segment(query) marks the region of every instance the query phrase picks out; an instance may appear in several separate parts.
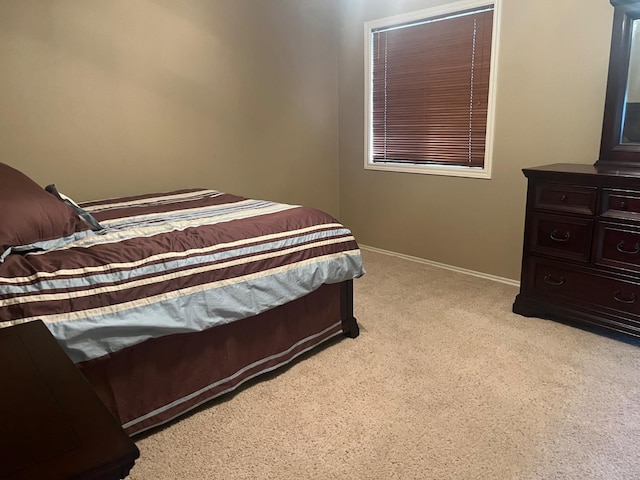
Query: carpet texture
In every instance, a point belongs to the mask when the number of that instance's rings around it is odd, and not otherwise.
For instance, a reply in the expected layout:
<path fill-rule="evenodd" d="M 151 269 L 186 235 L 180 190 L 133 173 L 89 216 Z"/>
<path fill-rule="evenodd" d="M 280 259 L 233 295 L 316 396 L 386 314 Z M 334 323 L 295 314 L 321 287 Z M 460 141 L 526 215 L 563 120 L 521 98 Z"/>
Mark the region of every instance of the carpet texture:
<path fill-rule="evenodd" d="M 223 400 L 216 401 L 160 429 L 136 438 L 141 455 L 130 475 L 131 480 L 186 479 L 458 479 L 640 479 L 640 342 L 625 341 L 548 320 L 529 319 L 510 313 L 518 288 L 370 251 L 363 251 L 367 274 L 354 282 L 355 313 L 362 331 L 358 339 L 342 339 L 310 354 L 278 374 L 269 375 Z"/>

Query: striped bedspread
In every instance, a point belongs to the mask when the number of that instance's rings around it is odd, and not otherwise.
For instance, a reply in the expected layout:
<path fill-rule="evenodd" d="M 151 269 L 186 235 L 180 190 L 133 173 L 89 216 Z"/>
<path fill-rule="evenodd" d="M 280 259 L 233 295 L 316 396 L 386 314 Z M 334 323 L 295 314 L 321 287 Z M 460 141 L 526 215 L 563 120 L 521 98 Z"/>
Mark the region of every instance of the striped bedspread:
<path fill-rule="evenodd" d="M 38 251 L 9 255 L 0 266 L 0 327 L 41 318 L 75 362 L 96 358 L 154 337 L 200 330 L 252 316 L 301 297 L 327 283 L 336 283 L 358 277 L 364 273 L 358 246 L 351 232 L 330 216 L 314 209 L 240 197 L 211 190 L 186 190 L 175 192 L 85 203 L 81 205 L 105 228 L 99 232 L 89 232 L 77 238 L 52 243 Z"/>

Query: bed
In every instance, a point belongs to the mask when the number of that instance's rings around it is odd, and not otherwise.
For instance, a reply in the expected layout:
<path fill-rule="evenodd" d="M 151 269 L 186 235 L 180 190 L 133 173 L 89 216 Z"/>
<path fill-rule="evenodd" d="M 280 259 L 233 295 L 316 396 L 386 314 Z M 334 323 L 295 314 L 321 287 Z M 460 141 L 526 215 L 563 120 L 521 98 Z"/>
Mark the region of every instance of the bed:
<path fill-rule="evenodd" d="M 235 389 L 252 378 L 281 367 L 318 346 L 340 336 L 356 338 L 360 330 L 353 314 L 353 280 L 364 274 L 359 248 L 351 232 L 329 215 L 316 209 L 248 198 L 208 189 L 191 189 L 76 204 L 51 185 L 43 189 L 21 172 L 0 162 L 0 327 L 41 319 L 128 434 L 134 435 L 169 421 L 210 400 Z"/>

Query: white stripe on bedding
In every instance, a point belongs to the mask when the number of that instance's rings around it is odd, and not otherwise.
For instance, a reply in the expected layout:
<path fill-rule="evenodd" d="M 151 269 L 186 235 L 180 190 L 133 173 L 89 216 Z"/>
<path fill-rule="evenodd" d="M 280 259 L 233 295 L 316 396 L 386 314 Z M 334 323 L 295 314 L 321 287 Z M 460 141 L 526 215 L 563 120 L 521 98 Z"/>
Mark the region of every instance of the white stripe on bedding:
<path fill-rule="evenodd" d="M 360 252 L 356 250 L 350 255 L 341 257 L 338 261 L 331 259 L 319 263 L 306 261 L 300 268 L 287 270 L 278 273 L 274 270 L 272 275 L 265 273 L 247 276 L 240 282 L 216 282 L 208 289 L 185 289 L 184 295 L 165 295 L 164 299 L 151 297 L 148 304 L 143 301 L 132 302 L 108 312 L 106 308 L 85 311 L 86 316 L 81 318 L 77 315 L 52 317 L 40 317 L 52 333 L 60 342 L 64 350 L 74 363 L 100 357 L 147 340 L 167 335 L 198 331 L 250 317 L 299 298 L 315 290 L 325 283 L 337 283 L 354 278 L 362 274 Z"/>
<path fill-rule="evenodd" d="M 331 223 L 312 226 L 294 230 L 248 238 L 197 249 L 192 249 L 181 252 L 169 252 L 148 257 L 137 261 L 116 263 L 91 267 L 72 269 L 63 269 L 51 272 L 39 272 L 29 276 L 8 278 L 4 277 L 0 278 L 0 284 L 7 284 L 30 283 L 39 278 L 43 279 L 64 276 L 74 276 L 85 274 L 108 272 L 118 269 L 133 269 L 161 260 L 179 259 L 200 254 L 210 254 L 219 250 L 236 247 L 241 247 L 248 244 L 259 243 L 290 237 L 294 238 L 298 235 L 309 234 L 317 230 L 323 230 L 329 228 L 337 228 L 341 230 L 327 230 L 327 232 L 336 232 L 336 234 L 352 234 L 339 223 Z M 268 243 L 269 248 L 277 248 L 279 244 Z M 314 238 L 312 234 L 305 238 Z"/>
<path fill-rule="evenodd" d="M 32 295 L 24 295 L 17 297 L 0 300 L 0 307 L 5 307 L 25 303 L 53 301 L 68 298 L 78 298 L 101 294 L 110 293 L 176 279 L 210 271 L 220 270 L 235 266 L 285 255 L 318 247 L 341 243 L 348 243 L 356 239 L 352 236 L 324 240 L 274 251 L 267 253 L 257 254 L 219 263 L 201 266 L 201 260 L 195 268 L 184 269 L 165 274 L 139 280 L 124 280 L 117 284 L 106 287 L 95 287 L 93 282 L 88 285 L 91 289 L 68 291 L 61 293 L 40 293 Z M 109 284 L 114 279 L 108 279 Z M 286 265 L 279 268 L 286 268 Z M 162 271 L 167 270 L 163 267 Z M 236 277 L 241 279 L 245 277 Z"/>
<path fill-rule="evenodd" d="M 100 223 L 106 228 L 115 228 L 127 227 L 138 225 L 149 225 L 186 220 L 195 220 L 218 217 L 255 210 L 261 208 L 269 209 L 269 207 L 276 206 L 285 210 L 299 207 L 290 205 L 278 204 L 272 202 L 249 200 L 246 200 L 229 204 L 225 204 L 174 210 L 170 211 L 170 219 L 167 218 L 168 212 L 159 212 L 140 215 L 123 216 L 116 219 L 105 220 Z M 210 215 L 214 213 L 217 215 Z"/>
<path fill-rule="evenodd" d="M 132 207 L 137 206 L 150 206 L 163 204 L 174 203 L 191 200 L 195 200 L 208 197 L 213 198 L 224 194 L 214 190 L 196 190 L 198 191 L 187 192 L 179 194 L 167 195 L 161 195 L 126 201 L 106 203 L 90 206 L 84 206 L 81 202 L 80 206 L 84 209 L 92 213 L 111 209 Z M 106 202 L 117 199 L 106 199 L 104 200 L 99 200 L 96 202 Z M 94 203 L 97 201 L 87 202 L 88 203 Z"/>
<path fill-rule="evenodd" d="M 168 221 L 160 225 L 141 228 L 128 228 L 124 231 L 107 228 L 96 235 L 89 236 L 62 246 L 57 250 L 63 250 L 75 247 L 83 248 L 93 246 L 91 245 L 114 243 L 133 238 L 149 237 L 163 233 L 174 231 L 181 231 L 194 226 L 193 220 L 176 222 Z M 299 207 L 287 205 L 279 205 L 275 204 L 269 208 L 253 210 L 244 210 L 223 215 L 205 218 L 201 219 L 200 226 L 205 225 L 213 225 L 237 219 L 242 219 L 279 212 Z M 30 252 L 30 255 L 39 255 L 47 253 L 47 251 Z"/>
<path fill-rule="evenodd" d="M 6 321 L 6 325 L 16 325 L 39 319 L 48 324 L 60 322 L 66 322 L 122 312 L 138 307 L 148 307 L 153 304 L 194 294 L 217 288 L 235 285 L 266 277 L 272 277 L 285 272 L 294 272 L 298 274 L 306 267 L 314 265 L 318 267 L 325 262 L 335 260 L 347 260 L 351 255 L 360 259 L 360 250 L 356 249 L 337 253 L 320 256 L 246 275 L 212 282 L 156 295 L 123 303 L 90 309 L 43 316 L 43 315 Z M 353 277 L 349 274 L 348 278 L 332 278 L 331 283 L 337 283 Z M 312 270 L 315 275 L 307 274 L 313 282 L 314 277 L 322 278 L 322 274 Z M 323 283 L 327 283 L 322 280 L 312 291 L 319 287 Z"/>

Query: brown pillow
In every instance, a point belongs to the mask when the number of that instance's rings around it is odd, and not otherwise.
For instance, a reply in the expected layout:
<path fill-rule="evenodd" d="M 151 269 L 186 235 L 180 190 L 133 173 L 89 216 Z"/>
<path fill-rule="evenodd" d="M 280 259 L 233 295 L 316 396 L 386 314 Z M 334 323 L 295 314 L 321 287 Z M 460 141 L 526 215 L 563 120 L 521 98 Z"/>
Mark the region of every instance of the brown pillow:
<path fill-rule="evenodd" d="M 0 259 L 4 258 L 9 248 L 66 237 L 80 231 L 87 230 L 88 226 L 82 221 L 68 205 L 60 201 L 18 170 L 0 162 Z"/>

